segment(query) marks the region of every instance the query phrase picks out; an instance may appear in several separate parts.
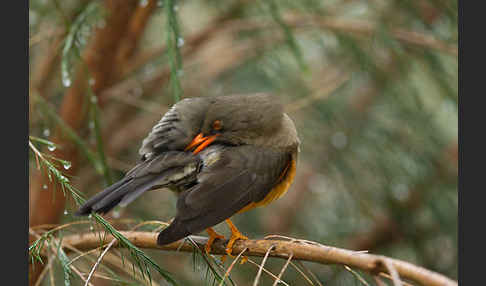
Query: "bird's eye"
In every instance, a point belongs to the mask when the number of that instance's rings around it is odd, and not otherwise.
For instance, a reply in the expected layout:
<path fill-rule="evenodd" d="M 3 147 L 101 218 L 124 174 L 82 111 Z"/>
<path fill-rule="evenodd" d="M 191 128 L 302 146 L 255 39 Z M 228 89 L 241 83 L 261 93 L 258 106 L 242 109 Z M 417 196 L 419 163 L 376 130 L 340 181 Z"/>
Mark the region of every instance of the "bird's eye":
<path fill-rule="evenodd" d="M 216 120 L 212 123 L 212 127 L 214 131 L 215 130 L 218 131 L 222 129 L 222 121 L 220 120 Z"/>
<path fill-rule="evenodd" d="M 151 158 L 153 153 L 151 152 L 150 152 L 143 154 L 143 155 L 141 159 L 141 161 L 146 161 L 146 160 Z"/>

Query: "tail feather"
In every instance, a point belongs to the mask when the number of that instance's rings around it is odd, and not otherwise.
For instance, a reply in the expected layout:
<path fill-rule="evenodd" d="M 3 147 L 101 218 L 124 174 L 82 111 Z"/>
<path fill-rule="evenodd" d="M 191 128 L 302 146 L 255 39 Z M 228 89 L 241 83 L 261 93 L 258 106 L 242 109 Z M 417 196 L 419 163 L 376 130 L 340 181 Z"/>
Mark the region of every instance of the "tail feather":
<path fill-rule="evenodd" d="M 121 188 L 122 188 L 133 179 L 125 177 L 121 180 L 108 187 L 101 192 L 95 195 L 85 202 L 75 213 L 76 216 L 81 216 L 90 214 L 93 211 L 101 213 L 105 213 L 107 212 L 117 205 L 121 198 L 119 200 L 115 199 L 108 203 L 103 206 L 99 206 L 98 208 L 93 208 L 93 206 L 106 197 Z"/>
<path fill-rule="evenodd" d="M 152 177 L 140 178 L 129 178 L 125 177 L 125 178 L 109 187 L 104 190 L 87 201 L 75 214 L 78 216 L 91 214 L 91 212 L 104 213 L 109 211 L 119 204 L 125 206 L 153 187 L 157 178 Z"/>
<path fill-rule="evenodd" d="M 124 207 L 133 201 L 141 195 L 150 189 L 163 187 L 169 185 L 177 177 L 181 177 L 180 173 L 184 175 L 184 168 L 173 168 L 157 174 L 153 174 L 140 177 L 127 176 L 89 199 L 75 214 L 76 216 L 89 215 L 91 212 L 104 213 L 108 212 L 116 206 L 119 205 Z M 185 183 L 185 178 L 191 180 L 189 175 L 180 179 L 181 184 Z"/>
<path fill-rule="evenodd" d="M 101 209 L 104 209 L 116 202 L 112 207 L 123 201 L 127 197 L 131 197 L 134 193 L 138 195 L 134 199 L 140 195 L 144 192 L 150 189 L 153 185 L 153 178 L 148 177 L 146 178 L 135 178 L 126 182 L 119 187 L 113 190 L 105 196 L 96 202 L 91 207 L 93 211 L 97 211 Z"/>

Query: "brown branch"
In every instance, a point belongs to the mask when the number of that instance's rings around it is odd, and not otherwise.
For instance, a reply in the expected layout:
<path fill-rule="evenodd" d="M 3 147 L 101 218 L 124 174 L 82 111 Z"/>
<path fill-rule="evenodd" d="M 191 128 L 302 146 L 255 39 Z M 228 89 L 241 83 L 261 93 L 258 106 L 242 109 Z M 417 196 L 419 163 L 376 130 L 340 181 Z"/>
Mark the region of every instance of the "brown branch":
<path fill-rule="evenodd" d="M 306 15 L 289 14 L 284 16 L 285 23 L 292 29 L 317 28 L 328 30 L 335 32 L 364 36 L 370 36 L 376 33 L 377 29 L 373 23 L 368 21 L 363 21 L 333 18 L 334 17 L 310 17 Z M 233 19 L 226 17 L 222 17 L 217 19 L 205 29 L 189 37 L 185 48 L 181 49 L 183 53 L 192 52 L 214 35 L 224 32 L 229 33 L 234 33 L 242 31 L 260 29 L 278 29 L 279 27 L 272 22 L 268 21 L 258 21 L 243 19 Z M 458 56 L 458 50 L 457 45 L 451 45 L 440 40 L 433 35 L 392 27 L 390 31 L 392 37 L 405 44 L 434 49 L 450 54 L 454 56 Z M 127 67 L 123 74 L 127 74 L 139 68 L 165 52 L 165 46 L 152 49 L 135 58 Z"/>
<path fill-rule="evenodd" d="M 29 49 L 36 45 L 37 44 L 45 40 L 51 39 L 53 37 L 60 36 L 64 34 L 65 34 L 65 29 L 62 27 L 49 27 L 51 28 L 43 29 L 45 28 L 40 29 L 40 32 L 33 36 L 29 38 Z"/>
<path fill-rule="evenodd" d="M 328 69 L 325 71 L 320 73 L 316 76 L 314 76 L 314 80 L 320 82 L 318 87 L 312 87 L 313 91 L 311 95 L 301 99 L 295 101 L 285 106 L 285 111 L 289 113 L 293 113 L 314 103 L 315 101 L 327 98 L 347 81 L 349 80 L 350 76 L 350 72 L 343 72 L 338 69 Z"/>
<path fill-rule="evenodd" d="M 96 94 L 114 82 L 112 81 L 118 77 L 118 71 L 116 66 L 117 60 L 117 53 L 124 38 L 129 25 L 129 20 L 136 9 L 139 1 L 125 1 L 121 2 L 116 0 L 105 0 L 106 9 L 111 12 L 107 20 L 107 24 L 102 28 L 97 31 L 90 46 L 86 50 L 84 59 L 89 68 L 91 75 L 94 80 L 92 87 L 93 92 Z"/>
<path fill-rule="evenodd" d="M 42 97 L 47 97 L 47 90 L 51 83 L 60 59 L 60 55 L 59 51 L 64 39 L 64 28 L 60 34 L 59 34 L 47 44 L 45 51 L 42 50 L 42 56 L 34 57 L 33 63 L 29 65 L 32 66 L 32 75 L 29 79 L 29 96 L 34 93 Z M 33 112 L 35 109 L 35 102 L 29 101 L 29 128 L 33 128 L 38 118 L 37 114 Z"/>
<path fill-rule="evenodd" d="M 131 10 L 129 2 L 107 1 L 108 7 L 112 12 L 108 18 L 107 23 L 105 28 L 98 30 L 93 40 L 83 56 L 95 80 L 93 87 L 95 93 L 105 87 L 108 81 L 113 60 L 109 55 L 113 53 L 114 47 L 125 31 L 126 19 L 129 15 Z M 56 223 L 64 208 L 64 197 L 59 194 L 55 200 L 53 197 L 56 192 L 44 192 L 42 186 L 47 183 L 50 191 L 54 189 L 54 183 L 50 183 L 41 173 L 37 173 L 31 185 L 31 211 L 30 222 L 31 226 L 48 223 Z M 68 89 L 61 105 L 59 113 L 62 119 L 75 131 L 79 130 L 85 122 L 86 114 L 82 111 L 82 107 L 86 100 L 87 78 L 85 70 L 80 66 L 72 86 Z M 66 160 L 71 162 L 71 169 L 66 172 L 69 175 L 75 175 L 78 165 L 78 156 L 77 151 L 74 145 L 58 128 L 50 140 L 63 147 L 56 150 L 52 155 L 58 158 Z M 133 6 L 137 6 L 137 1 L 131 1 Z M 43 195 L 38 195 L 40 191 Z"/>
<path fill-rule="evenodd" d="M 377 31 L 377 27 L 374 23 L 366 21 L 344 19 L 340 19 L 331 17 L 310 17 L 306 16 L 289 14 L 284 18 L 289 26 L 294 28 L 303 27 L 317 27 L 330 30 L 336 32 L 342 32 L 354 34 L 368 36 L 375 34 Z M 450 54 L 454 56 L 458 56 L 458 50 L 457 45 L 453 45 L 443 42 L 433 35 L 393 27 L 389 29 L 391 35 L 397 40 L 406 44 L 419 46 L 438 50 Z"/>
<path fill-rule="evenodd" d="M 146 5 L 139 5 L 133 14 L 128 25 L 126 34 L 122 40 L 116 56 L 116 60 L 117 72 L 119 73 L 118 77 L 123 76 L 121 72 L 125 67 L 127 63 L 132 57 L 138 45 L 147 25 L 148 21 L 155 10 L 157 5 L 157 0 L 149 0 Z"/>
<path fill-rule="evenodd" d="M 236 240 L 233 249 L 233 255 L 239 254 L 247 248 L 245 256 L 258 256 L 263 257 L 272 246 L 274 248 L 269 253 L 269 257 L 288 259 L 289 255 L 293 255 L 293 260 L 309 261 L 324 264 L 339 264 L 360 269 L 374 275 L 385 273 L 393 275 L 397 274 L 404 279 L 408 279 L 427 286 L 449 286 L 457 285 L 457 282 L 437 273 L 404 261 L 390 258 L 380 255 L 376 255 L 323 245 L 307 241 L 291 240 L 268 240 L 264 239 L 256 240 Z M 157 232 L 120 231 L 135 246 L 142 248 L 190 252 L 194 251 L 192 244 L 182 240 L 163 246 L 157 244 Z M 113 236 L 95 232 L 90 232 L 72 235 L 63 236 L 62 244 L 70 245 L 80 250 L 89 250 L 100 246 L 100 238 L 103 239 L 103 245 L 113 241 Z M 226 254 L 225 249 L 227 241 L 216 240 L 211 249 L 211 254 L 220 255 Z M 193 240 L 202 248 L 207 241 L 207 237 L 193 236 Z M 390 266 L 396 269 L 396 274 L 389 273 Z M 118 241 L 112 247 L 119 247 Z"/>
<path fill-rule="evenodd" d="M 64 36 L 64 30 L 61 30 L 61 33 L 56 34 L 57 37 L 51 41 L 45 52 L 43 56 L 39 56 L 35 59 L 37 60 L 33 65 L 34 69 L 32 73 L 32 77 L 29 82 L 30 84 L 29 90 L 35 91 L 39 93 L 39 95 L 45 97 L 46 95 L 45 91 L 52 78 L 54 69 L 55 69 L 60 58 L 59 50 L 63 42 Z"/>
<path fill-rule="evenodd" d="M 83 57 L 95 82 L 92 88 L 95 94 L 107 86 L 113 77 L 113 70 L 114 52 L 120 39 L 126 30 L 127 21 L 134 9 L 138 5 L 138 1 L 123 1 L 105 0 L 107 10 L 111 12 L 107 18 L 105 27 L 97 30 L 91 42 L 83 53 Z M 37 172 L 33 177 L 30 189 L 29 222 L 30 226 L 57 222 L 65 207 L 66 197 L 56 191 L 62 189 L 58 184 L 47 179 L 42 172 Z M 86 101 L 88 82 L 87 73 L 83 65 L 79 65 L 72 86 L 67 90 L 60 107 L 59 114 L 66 124 L 76 131 L 80 130 L 85 123 L 87 114 L 81 108 Z M 75 175 L 79 167 L 79 155 L 76 147 L 62 131 L 59 126 L 49 140 L 63 147 L 55 150 L 51 155 L 71 162 L 71 168 L 65 172 L 67 176 Z M 42 270 L 42 265 L 36 263 L 35 267 L 29 267 L 29 280 L 31 285 L 36 281 Z M 44 185 L 48 186 L 49 191 L 42 190 Z"/>
<path fill-rule="evenodd" d="M 214 18 L 205 28 L 191 35 L 185 39 L 185 44 L 181 51 L 182 56 L 184 59 L 188 55 L 198 50 L 200 46 L 207 42 L 213 35 L 217 35 L 229 22 L 233 21 L 233 18 L 247 5 L 255 0 L 241 0 L 233 3 L 227 10 L 227 11 Z M 130 73 L 141 67 L 166 51 L 166 47 L 164 46 L 152 49 L 137 56 L 126 66 L 122 73 L 123 77 Z"/>
<path fill-rule="evenodd" d="M 397 40 L 410 45 L 415 45 L 434 49 L 451 54 L 451 55 L 458 56 L 458 50 L 457 46 L 451 45 L 439 40 L 435 36 L 412 31 L 410 31 L 398 28 L 392 28 L 390 31 L 392 36 Z M 319 27 L 331 29 L 337 31 L 349 32 L 357 34 L 369 35 L 374 34 L 377 30 L 375 26 L 369 23 L 361 21 L 343 21 L 335 19 L 321 19 L 318 23 Z"/>
<path fill-rule="evenodd" d="M 104 79 L 109 72 L 105 71 L 107 67 L 111 67 L 111 63 L 110 58 L 101 56 L 112 53 L 110 49 L 113 45 L 110 41 L 116 42 L 117 39 L 113 30 L 112 26 L 121 22 L 124 15 L 120 15 L 116 13 L 112 13 L 108 20 L 107 26 L 106 30 L 100 30 L 97 34 L 91 46 L 87 51 L 85 55 L 85 59 L 88 64 L 96 82 L 93 88 L 94 92 L 104 87 L 105 80 Z M 37 178 L 33 179 L 31 192 L 35 195 L 31 197 L 31 214 L 36 214 L 30 217 L 30 225 L 34 225 L 57 222 L 58 217 L 64 207 L 64 196 L 58 195 L 55 201 L 53 197 L 55 192 L 42 192 L 42 186 L 47 183 L 51 191 L 55 185 L 47 181 L 47 179 L 39 172 Z M 59 112 L 62 119 L 74 130 L 79 130 L 84 123 L 86 115 L 84 112 L 80 112 L 86 97 L 87 80 L 86 74 L 82 68 L 79 68 L 73 85 L 68 89 L 64 98 Z M 49 140 L 63 147 L 56 150 L 52 155 L 58 158 L 70 161 L 72 166 L 67 175 L 72 175 L 76 172 L 78 160 L 76 149 L 72 143 L 63 134 L 59 128 Z M 40 191 L 43 195 L 36 196 Z M 126 6 L 126 4 L 121 4 L 121 6 Z M 105 37 L 109 34 L 110 38 Z M 119 30 L 123 30 L 122 26 Z"/>

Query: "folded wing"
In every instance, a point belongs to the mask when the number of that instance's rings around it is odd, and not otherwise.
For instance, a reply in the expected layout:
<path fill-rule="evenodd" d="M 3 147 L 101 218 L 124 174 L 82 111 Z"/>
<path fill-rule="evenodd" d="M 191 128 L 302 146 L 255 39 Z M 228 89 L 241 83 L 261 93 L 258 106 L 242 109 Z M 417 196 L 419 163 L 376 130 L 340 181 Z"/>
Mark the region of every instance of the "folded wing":
<path fill-rule="evenodd" d="M 274 149 L 245 145 L 236 147 L 212 146 L 200 153 L 203 163 L 201 171 L 198 175 L 197 184 L 180 194 L 177 204 L 177 214 L 171 225 L 159 234 L 158 243 L 163 245 L 180 239 L 190 234 L 197 233 L 221 222 L 235 214 L 250 203 L 261 201 L 279 182 L 291 158 L 289 153 Z"/>

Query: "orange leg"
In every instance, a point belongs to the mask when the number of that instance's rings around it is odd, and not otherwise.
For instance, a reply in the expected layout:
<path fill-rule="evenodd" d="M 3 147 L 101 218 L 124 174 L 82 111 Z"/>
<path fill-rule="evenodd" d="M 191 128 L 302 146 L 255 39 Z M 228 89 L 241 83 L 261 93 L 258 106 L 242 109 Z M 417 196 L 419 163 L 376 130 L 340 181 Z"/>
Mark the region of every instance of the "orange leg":
<path fill-rule="evenodd" d="M 226 248 L 226 253 L 231 256 L 232 256 L 232 251 L 233 245 L 236 240 L 241 239 L 245 240 L 249 238 L 247 237 L 240 232 L 232 222 L 230 219 L 226 219 L 226 222 L 230 228 L 232 233 L 231 232 L 231 236 Z"/>
<path fill-rule="evenodd" d="M 210 227 L 211 228 L 207 228 L 206 231 L 208 233 L 209 237 L 209 239 L 205 247 L 206 254 L 209 254 L 211 249 L 211 247 L 215 239 L 220 238 L 218 239 L 222 239 L 226 238 L 222 235 L 218 234 L 215 230 Z"/>

